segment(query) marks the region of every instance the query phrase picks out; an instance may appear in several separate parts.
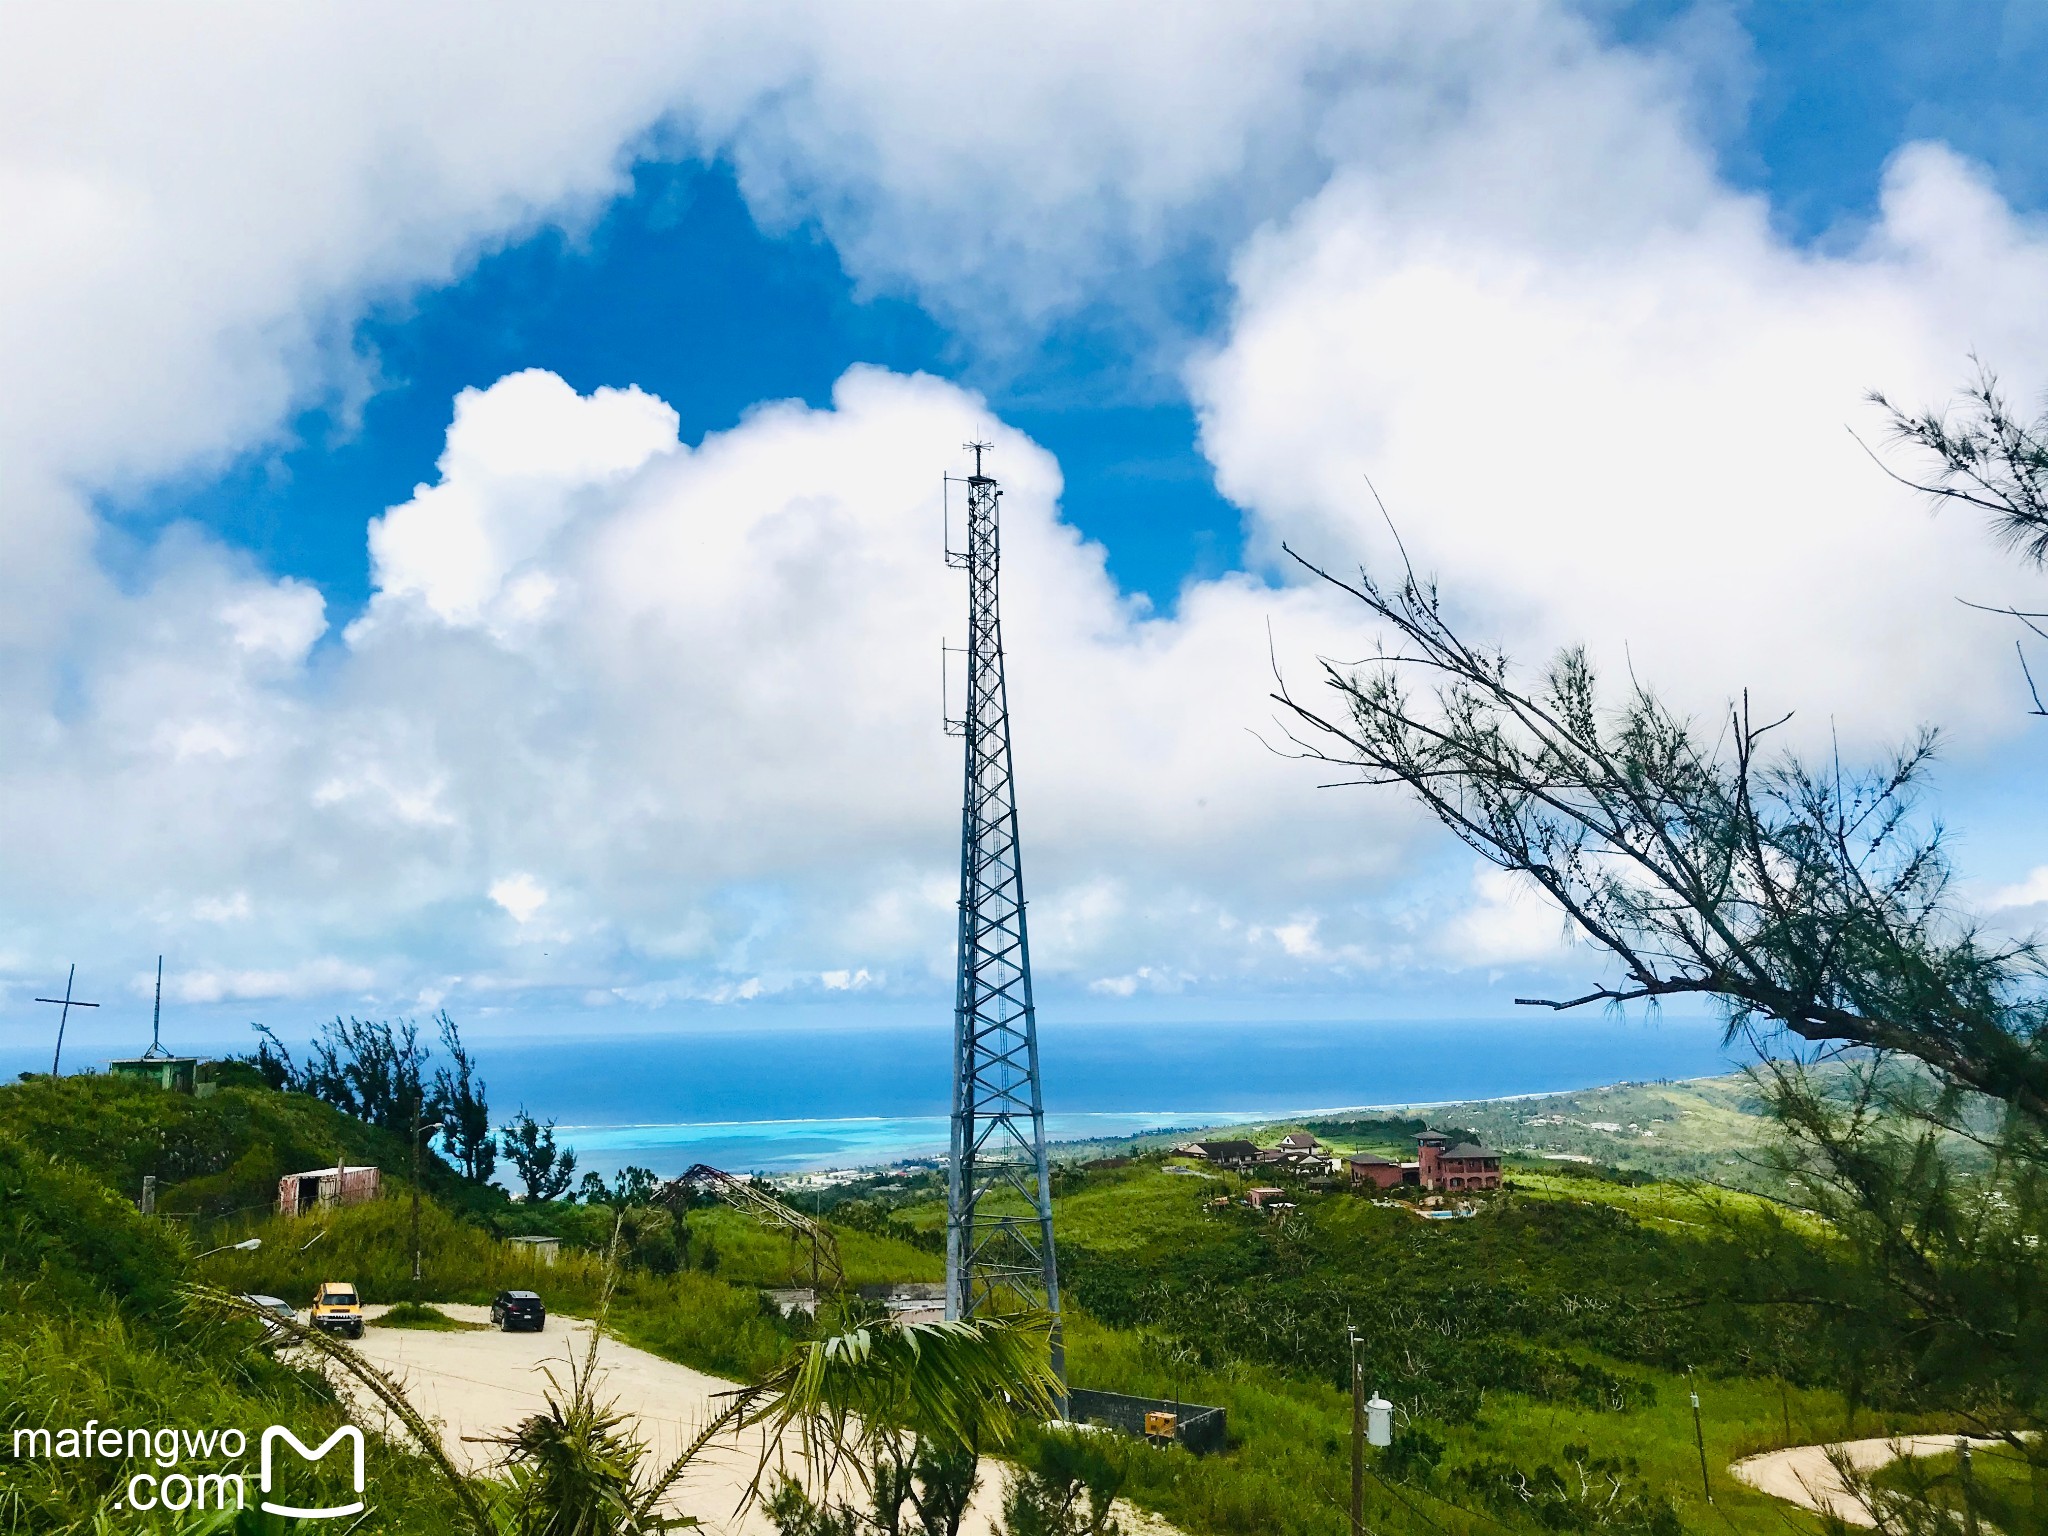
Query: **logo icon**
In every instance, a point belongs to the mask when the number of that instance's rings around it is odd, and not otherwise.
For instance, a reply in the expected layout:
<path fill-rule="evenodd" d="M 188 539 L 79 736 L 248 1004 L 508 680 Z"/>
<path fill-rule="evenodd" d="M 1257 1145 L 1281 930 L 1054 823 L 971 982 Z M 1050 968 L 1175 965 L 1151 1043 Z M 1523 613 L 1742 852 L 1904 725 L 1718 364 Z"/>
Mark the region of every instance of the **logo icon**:
<path fill-rule="evenodd" d="M 316 1449 L 310 1449 L 288 1429 L 274 1425 L 264 1430 L 260 1443 L 259 1487 L 262 1494 L 269 1495 L 273 1485 L 272 1449 L 278 1439 L 285 1441 L 306 1461 L 319 1461 L 340 1442 L 350 1440 L 353 1450 L 353 1489 L 359 1495 L 364 1491 L 364 1443 L 361 1429 L 348 1424 L 338 1429 Z M 264 1511 L 283 1516 L 307 1519 L 327 1519 L 357 1514 L 366 1507 L 360 1496 L 354 1503 L 343 1506 L 308 1508 L 276 1504 L 265 1497 L 259 1506 Z"/>

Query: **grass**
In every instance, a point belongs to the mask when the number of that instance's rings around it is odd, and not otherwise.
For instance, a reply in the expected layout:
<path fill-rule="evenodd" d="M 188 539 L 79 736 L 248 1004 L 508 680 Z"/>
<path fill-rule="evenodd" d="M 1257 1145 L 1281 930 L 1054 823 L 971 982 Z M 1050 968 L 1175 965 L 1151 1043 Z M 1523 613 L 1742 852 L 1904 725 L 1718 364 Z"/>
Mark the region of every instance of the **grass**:
<path fill-rule="evenodd" d="M 701 1254 L 707 1244 L 718 1254 L 717 1275 L 733 1283 L 768 1288 L 809 1285 L 808 1246 L 736 1209 L 717 1204 L 692 1210 L 688 1215 L 693 1253 Z M 833 1230 L 847 1284 L 854 1287 L 943 1280 L 944 1256 L 925 1252 L 899 1239 L 837 1226 Z"/>
<path fill-rule="evenodd" d="M 98 1426 L 205 1431 L 239 1430 L 253 1446 L 264 1427 L 280 1423 L 316 1445 L 343 1422 L 342 1410 L 322 1381 L 281 1364 L 266 1346 L 261 1325 L 197 1315 L 184 1308 L 176 1287 L 195 1272 L 184 1242 L 162 1222 L 143 1217 L 96 1177 L 0 1133 L 0 1442 L 10 1449 L 0 1466 L 0 1531 L 46 1534 L 171 1529 L 134 1513 L 106 1518 L 135 1471 L 164 1472 L 158 1460 L 121 1457 L 13 1457 L 14 1431 Z M 420 1459 L 381 1439 L 367 1446 L 367 1473 L 377 1504 L 372 1529 L 404 1536 L 432 1536 L 451 1528 L 447 1491 Z M 311 1492 L 340 1495 L 347 1482 L 338 1464 L 314 1471 Z M 236 1470 L 232 1462 L 201 1456 L 176 1463 L 185 1472 Z M 238 1464 L 253 1482 L 253 1454 Z"/>
<path fill-rule="evenodd" d="M 286 1173 L 335 1164 L 338 1159 L 393 1171 L 409 1168 L 410 1149 L 402 1139 L 363 1124 L 310 1096 L 228 1085 L 204 1100 L 109 1075 L 80 1074 L 56 1079 L 42 1076 L 8 1086 L 0 1095 L 0 1132 L 83 1169 L 132 1202 L 141 1196 L 145 1175 L 158 1179 L 158 1211 L 166 1217 L 210 1219 L 267 1210 L 275 1204 L 278 1181 Z M 430 1150 L 422 1157 L 423 1186 L 450 1201 L 468 1194 L 452 1169 Z"/>
<path fill-rule="evenodd" d="M 448 1332 L 471 1331 L 489 1331 L 489 1324 L 460 1320 L 449 1316 L 433 1305 L 409 1301 L 396 1304 L 386 1312 L 370 1320 L 370 1326 Z"/>
<path fill-rule="evenodd" d="M 1430 1224 L 1349 1193 L 1303 1194 L 1299 1211 L 1278 1221 L 1210 1202 L 1253 1181 L 1173 1177 L 1154 1158 L 1069 1178 L 1055 1210 L 1069 1300 L 1068 1359 L 1075 1384 L 1215 1404 L 1229 1412 L 1232 1449 L 1215 1459 L 1127 1446 L 1131 1496 L 1192 1532 L 1334 1532 L 1349 1491 L 1346 1327 L 1365 1332 L 1367 1376 L 1396 1402 L 1404 1436 L 1368 1480 L 1367 1524 L 1382 1531 L 1566 1529 L 1792 1531 L 1819 1529 L 1816 1521 L 1732 1480 L 1725 1468 L 1739 1457 L 1788 1444 L 1948 1426 L 1942 1415 L 1850 1406 L 1837 1371 L 1798 1318 L 1762 1316 L 1731 1307 L 1665 1306 L 1660 1298 L 1740 1276 L 1748 1233 L 1766 1229 L 1809 1249 L 1827 1240 L 1821 1225 L 1762 1196 L 1693 1183 L 1623 1178 L 1575 1167 L 1514 1173 L 1515 1190 L 1486 1200 L 1474 1221 Z M 1584 1469 L 1595 1485 L 1626 1489 L 1636 1504 L 1539 1510 L 1516 1490 L 1541 1484 L 1547 1468 L 1562 1489 Z M 1713 1503 L 1704 1498 L 1689 1396 L 1696 1388 Z M 929 1199 L 893 1213 L 926 1230 L 944 1217 Z"/>
<path fill-rule="evenodd" d="M 1872 1480 L 1875 1488 L 1925 1499 L 1940 1508 L 1960 1513 L 1966 1504 L 1965 1489 L 1977 1505 L 1981 1524 L 2008 1530 L 2040 1530 L 2048 1527 L 2048 1460 L 2029 1457 L 2008 1445 L 1973 1447 L 1967 1472 L 1956 1452 L 1900 1459 L 1878 1470 Z"/>
<path fill-rule="evenodd" d="M 1632 1180 L 1569 1165 L 1520 1167 L 1474 1221 L 1426 1223 L 1348 1193 L 1308 1194 L 1284 1220 L 1210 1203 L 1251 1181 L 1175 1177 L 1153 1155 L 1112 1170 L 1062 1170 L 1055 1193 L 1073 1383 L 1219 1405 L 1229 1412 L 1231 1448 L 1208 1459 L 1104 1436 L 1134 1498 L 1196 1536 L 1319 1536 L 1341 1529 L 1349 1485 L 1348 1328 L 1363 1332 L 1369 1380 L 1398 1404 L 1399 1436 L 1368 1477 L 1366 1522 L 1384 1536 L 1574 1529 L 1667 1536 L 1671 1530 L 1809 1531 L 1818 1523 L 1727 1478 L 1732 1459 L 1786 1444 L 1952 1426 L 1939 1416 L 1851 1407 L 1832 1359 L 1799 1319 L 1678 1303 L 1753 1263 L 1743 1233 L 1770 1226 L 1776 1241 L 1818 1253 L 1826 1231 L 1766 1199 L 1689 1182 Z M 438 1304 L 481 1303 L 508 1286 L 538 1290 L 554 1313 L 588 1317 L 599 1303 L 613 1215 L 599 1206 L 456 1211 L 430 1197 L 420 1211 L 424 1281 L 411 1282 L 411 1213 L 401 1197 L 294 1219 L 205 1204 L 305 1152 L 303 1139 L 354 1134 L 293 1095 L 191 1101 L 130 1084 L 0 1088 L 0 1399 L 11 1422 L 118 1422 L 183 1412 L 317 1429 L 339 1413 L 322 1386 L 280 1365 L 242 1333 L 181 1315 L 173 1288 L 185 1276 L 304 1303 L 321 1280 L 353 1280 L 366 1301 L 396 1303 L 384 1326 L 461 1327 Z M 637 1222 L 610 1318 L 625 1341 L 732 1380 L 765 1375 L 809 1325 L 782 1317 L 763 1291 L 808 1280 L 807 1250 L 739 1212 L 713 1206 Z M 904 1235 L 937 1232 L 945 1215 L 930 1179 L 863 1186 L 890 1219 L 835 1227 L 848 1282 L 860 1287 L 940 1279 L 942 1258 Z M 108 1495 L 102 1468 L 0 1465 L 0 1530 L 64 1530 Z M 434 1531 L 437 1493 L 400 1447 L 379 1445 L 371 1473 L 389 1508 L 367 1530 Z M 167 1206 L 201 1213 L 191 1222 L 143 1221 L 123 1195 L 150 1162 L 186 1171 L 164 1187 Z M 565 1239 L 552 1267 L 502 1241 L 504 1231 L 548 1231 Z M 1703 1500 L 1689 1394 L 1697 1388 L 1714 1506 Z M 49 1126 L 63 1160 L 28 1152 L 7 1129 Z M 1570 1496 L 1579 1474 L 1615 1496 L 1583 1509 Z M 1657 1085 L 1630 1091 L 1636 1113 L 1669 1101 Z M 250 1237 L 262 1246 L 195 1259 L 197 1250 Z M 350 1160 L 391 1156 L 366 1141 Z"/>

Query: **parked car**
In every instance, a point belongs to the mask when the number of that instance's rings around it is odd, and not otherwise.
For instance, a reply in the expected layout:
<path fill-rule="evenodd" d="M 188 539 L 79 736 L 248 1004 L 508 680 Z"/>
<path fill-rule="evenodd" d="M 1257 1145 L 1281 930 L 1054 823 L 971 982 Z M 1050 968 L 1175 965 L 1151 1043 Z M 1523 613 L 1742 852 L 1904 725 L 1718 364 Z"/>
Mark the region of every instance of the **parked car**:
<path fill-rule="evenodd" d="M 266 1313 L 289 1322 L 297 1322 L 297 1311 L 289 1302 L 275 1296 L 253 1293 L 243 1295 L 242 1299 L 262 1309 Z M 267 1335 L 274 1340 L 286 1331 L 265 1317 Z"/>
<path fill-rule="evenodd" d="M 325 1282 L 317 1289 L 310 1312 L 311 1326 L 333 1333 L 344 1334 L 358 1340 L 363 1337 L 364 1321 L 359 1294 L 352 1282 Z"/>
<path fill-rule="evenodd" d="M 491 1305 L 492 1324 L 507 1332 L 522 1329 L 543 1332 L 545 1325 L 545 1309 L 541 1299 L 536 1293 L 526 1290 L 505 1290 L 497 1294 Z"/>

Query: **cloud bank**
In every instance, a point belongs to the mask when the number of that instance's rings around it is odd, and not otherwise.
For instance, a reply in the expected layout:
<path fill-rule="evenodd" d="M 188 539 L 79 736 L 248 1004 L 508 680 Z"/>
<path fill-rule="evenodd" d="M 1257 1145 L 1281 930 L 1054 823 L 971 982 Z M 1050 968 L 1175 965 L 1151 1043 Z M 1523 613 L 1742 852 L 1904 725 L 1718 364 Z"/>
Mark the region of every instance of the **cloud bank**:
<path fill-rule="evenodd" d="M 305 7 L 126 17 L 118 33 L 71 9 L 12 8 L 0 25 L 0 417 L 0 664 L 3 975 L 41 979 L 53 954 L 177 951 L 178 995 L 196 1000 L 725 1001 L 776 994 L 936 995 L 949 971 L 958 750 L 938 733 L 941 637 L 960 634 L 963 596 L 940 562 L 937 475 L 966 437 L 993 436 L 1007 489 L 1006 598 L 1036 956 L 1053 982 L 1099 998 L 1374 985 L 1408 973 L 1543 963 L 1549 918 L 1454 860 L 1392 799 L 1331 792 L 1260 746 L 1270 633 L 1291 678 L 1370 646 L 1350 613 L 1278 557 L 1283 540 L 1330 564 L 1391 558 L 1366 476 L 1475 625 L 1531 655 L 1576 638 L 1707 713 L 1740 686 L 1857 747 L 1937 717 L 1975 742 L 2016 716 L 2000 630 L 1950 600 L 2007 594 L 2013 575 L 1971 530 L 1886 485 L 1846 431 L 1873 385 L 1915 402 L 1944 392 L 1972 346 L 2016 369 L 2043 354 L 2048 244 L 1972 168 L 1933 144 L 1901 148 L 1872 226 L 1818 250 L 1787 243 L 1763 202 L 1724 183 L 1707 136 L 1726 58 L 1610 49 L 1566 9 L 1428 6 L 609 9 L 601 30 L 572 13 Z M 1128 601 L 1058 511 L 1059 466 L 957 386 L 854 367 L 825 411 L 766 401 L 736 430 L 684 445 L 673 410 L 624 380 L 585 396 L 536 371 L 462 393 L 439 462 L 403 505 L 362 508 L 373 601 L 338 632 L 316 586 L 256 566 L 198 529 L 133 530 L 99 508 L 163 477 L 201 474 L 377 387 L 377 361 L 354 350 L 359 318 L 545 226 L 583 228 L 646 156 L 722 157 L 765 223 L 818 230 L 864 288 L 909 293 L 978 344 L 1109 307 L 1146 335 L 1183 266 L 1229 260 L 1226 320 L 1185 371 L 1220 487 L 1245 509 L 1254 570 L 1190 586 L 1170 619 Z"/>

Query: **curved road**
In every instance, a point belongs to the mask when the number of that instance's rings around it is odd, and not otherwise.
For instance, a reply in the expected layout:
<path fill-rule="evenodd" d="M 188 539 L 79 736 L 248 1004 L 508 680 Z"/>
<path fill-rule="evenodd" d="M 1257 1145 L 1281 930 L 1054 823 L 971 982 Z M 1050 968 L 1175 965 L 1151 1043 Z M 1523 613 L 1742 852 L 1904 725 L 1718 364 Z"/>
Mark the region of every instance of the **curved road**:
<path fill-rule="evenodd" d="M 1954 1451 L 1961 1437 L 1954 1435 L 1909 1435 L 1794 1447 L 1747 1457 L 1728 1468 L 1736 1478 L 1763 1492 L 1819 1513 L 1832 1515 L 1849 1525 L 1871 1527 L 1876 1524 L 1865 1504 L 1845 1486 L 1829 1454 L 1840 1453 L 1857 1471 L 1870 1472 L 1901 1456 L 1936 1455 Z M 1993 1439 L 1971 1438 L 1973 1448 L 2003 1444 Z"/>

